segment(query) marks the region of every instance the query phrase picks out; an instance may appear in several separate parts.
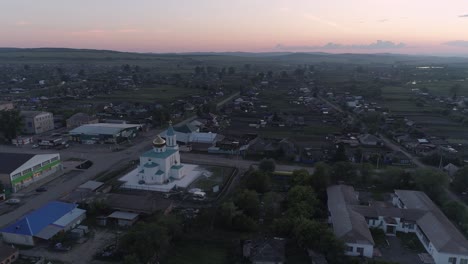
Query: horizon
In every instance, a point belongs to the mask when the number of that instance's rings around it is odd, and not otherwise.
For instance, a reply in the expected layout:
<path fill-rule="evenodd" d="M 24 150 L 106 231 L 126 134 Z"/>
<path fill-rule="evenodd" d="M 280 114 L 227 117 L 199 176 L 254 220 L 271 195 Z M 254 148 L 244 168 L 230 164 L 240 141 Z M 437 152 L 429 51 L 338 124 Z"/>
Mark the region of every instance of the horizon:
<path fill-rule="evenodd" d="M 468 38 L 461 38 L 459 34 L 468 28 L 468 9 L 464 0 L 454 0 L 448 5 L 442 2 L 417 0 L 409 2 L 403 0 L 371 2 L 360 0 L 350 2 L 338 0 L 323 2 L 300 0 L 291 1 L 275 0 L 266 0 L 226 2 L 209 0 L 172 2 L 143 0 L 133 2 L 113 0 L 109 9 L 110 0 L 96 1 L 65 2 L 58 0 L 19 0 L 6 2 L 0 13 L 0 46 L 24 48 L 47 47 L 59 47 L 81 49 L 113 50 L 129 52 L 154 53 L 233 52 L 310 52 L 371 54 L 376 53 L 390 53 L 420 55 L 468 56 Z"/>

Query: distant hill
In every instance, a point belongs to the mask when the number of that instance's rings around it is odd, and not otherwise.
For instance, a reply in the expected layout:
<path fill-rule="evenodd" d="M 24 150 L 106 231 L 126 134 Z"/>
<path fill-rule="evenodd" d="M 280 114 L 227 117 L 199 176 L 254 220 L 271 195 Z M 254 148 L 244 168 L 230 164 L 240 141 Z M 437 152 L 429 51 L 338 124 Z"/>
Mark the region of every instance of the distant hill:
<path fill-rule="evenodd" d="M 334 54 L 319 52 L 310 53 L 304 52 L 265 52 L 261 53 L 239 52 L 201 52 L 179 53 L 146 53 L 124 52 L 108 50 L 79 49 L 63 48 L 17 48 L 5 47 L 0 49 L 0 63 L 101 63 L 136 63 L 140 62 L 149 63 L 159 61 L 179 59 L 193 59 L 203 63 L 212 62 L 216 60 L 241 62 L 250 63 L 269 63 L 296 64 L 319 63 L 323 62 L 332 63 L 367 64 L 433 64 L 468 63 L 468 58 L 450 57 L 422 56 L 384 53 L 374 54 L 354 54 L 350 53 L 338 54 Z"/>

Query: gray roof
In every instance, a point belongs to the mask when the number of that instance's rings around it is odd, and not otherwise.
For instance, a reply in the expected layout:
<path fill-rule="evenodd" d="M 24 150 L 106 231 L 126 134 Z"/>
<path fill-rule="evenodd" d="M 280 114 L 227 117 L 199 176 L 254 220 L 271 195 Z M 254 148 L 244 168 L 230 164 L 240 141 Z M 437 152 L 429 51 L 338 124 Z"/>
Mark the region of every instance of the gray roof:
<path fill-rule="evenodd" d="M 328 206 L 335 235 L 348 243 L 370 244 L 374 246 L 374 242 L 366 221 L 363 215 L 353 210 L 353 206 L 359 204 L 358 200 L 353 187 L 344 185 L 335 185 L 327 188 L 328 202 Z"/>
<path fill-rule="evenodd" d="M 113 135 L 117 134 L 126 129 L 140 127 L 140 125 L 134 124 L 120 124 L 102 123 L 99 123 L 95 124 L 89 124 L 83 125 L 74 129 L 69 132 L 70 135 L 82 134 L 93 135 Z"/>
<path fill-rule="evenodd" d="M 126 220 L 135 220 L 138 216 L 140 214 L 127 212 L 120 211 L 116 211 L 114 212 L 107 217 L 112 218 Z"/>
<path fill-rule="evenodd" d="M 403 204 L 405 208 L 412 209 L 417 209 L 425 212 L 420 217 L 416 219 L 416 222 L 420 228 L 439 252 L 444 252 L 464 255 L 468 255 L 468 241 L 463 235 L 443 213 L 432 201 L 425 193 L 419 191 L 403 190 L 395 190 L 395 193 Z"/>
<path fill-rule="evenodd" d="M 262 263 L 266 262 L 271 263 L 283 263 L 285 260 L 285 243 L 284 239 L 280 239 L 274 238 L 276 239 L 266 239 L 254 240 L 250 245 L 250 260 L 253 262 L 262 262 Z"/>
<path fill-rule="evenodd" d="M 96 117 L 93 117 L 85 113 L 82 113 L 80 112 L 73 115 L 69 118 L 68 117 L 67 121 L 87 121 L 97 119 Z"/>
<path fill-rule="evenodd" d="M 12 153 L 11 153 L 0 153 L 0 174 L 10 174 L 22 165 L 35 156 L 35 154 Z"/>
<path fill-rule="evenodd" d="M 34 117 L 41 114 L 49 114 L 49 112 L 39 111 L 22 111 L 20 112 L 21 116 L 26 117 Z"/>

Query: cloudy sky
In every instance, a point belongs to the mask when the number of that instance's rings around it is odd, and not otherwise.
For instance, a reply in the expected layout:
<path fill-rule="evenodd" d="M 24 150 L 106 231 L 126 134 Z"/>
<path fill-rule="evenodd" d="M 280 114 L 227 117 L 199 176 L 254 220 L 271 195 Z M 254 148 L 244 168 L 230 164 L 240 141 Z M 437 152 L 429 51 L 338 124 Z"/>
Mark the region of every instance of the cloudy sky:
<path fill-rule="evenodd" d="M 325 1 L 313 0 L 0 0 L 0 47 L 62 47 L 108 49 L 127 51 L 150 52 L 231 51 L 310 51 L 370 53 L 385 52 L 415 54 L 468 55 L 468 4 L 466 0 L 329 0 Z"/>

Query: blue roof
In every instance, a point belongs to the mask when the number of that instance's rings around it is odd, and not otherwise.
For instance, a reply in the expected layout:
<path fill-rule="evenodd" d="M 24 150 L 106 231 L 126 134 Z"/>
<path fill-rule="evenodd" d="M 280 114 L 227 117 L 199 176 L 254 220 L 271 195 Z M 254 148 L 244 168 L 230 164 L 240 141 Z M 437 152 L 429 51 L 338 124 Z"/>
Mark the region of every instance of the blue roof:
<path fill-rule="evenodd" d="M 170 125 L 167 130 L 166 135 L 167 136 L 174 136 L 175 134 L 174 130 L 172 125 Z"/>
<path fill-rule="evenodd" d="M 167 149 L 163 152 L 155 152 L 154 150 L 150 150 L 146 152 L 141 156 L 145 157 L 148 157 L 164 159 L 170 156 L 178 151 L 178 150 L 171 149 Z"/>
<path fill-rule="evenodd" d="M 47 226 L 53 223 L 77 207 L 78 206 L 74 204 L 54 201 L 48 203 L 44 206 L 26 215 L 22 218 L 13 224 L 1 230 L 0 231 L 7 233 L 12 233 L 24 235 L 28 235 L 32 236 L 38 233 L 42 230 Z"/>

